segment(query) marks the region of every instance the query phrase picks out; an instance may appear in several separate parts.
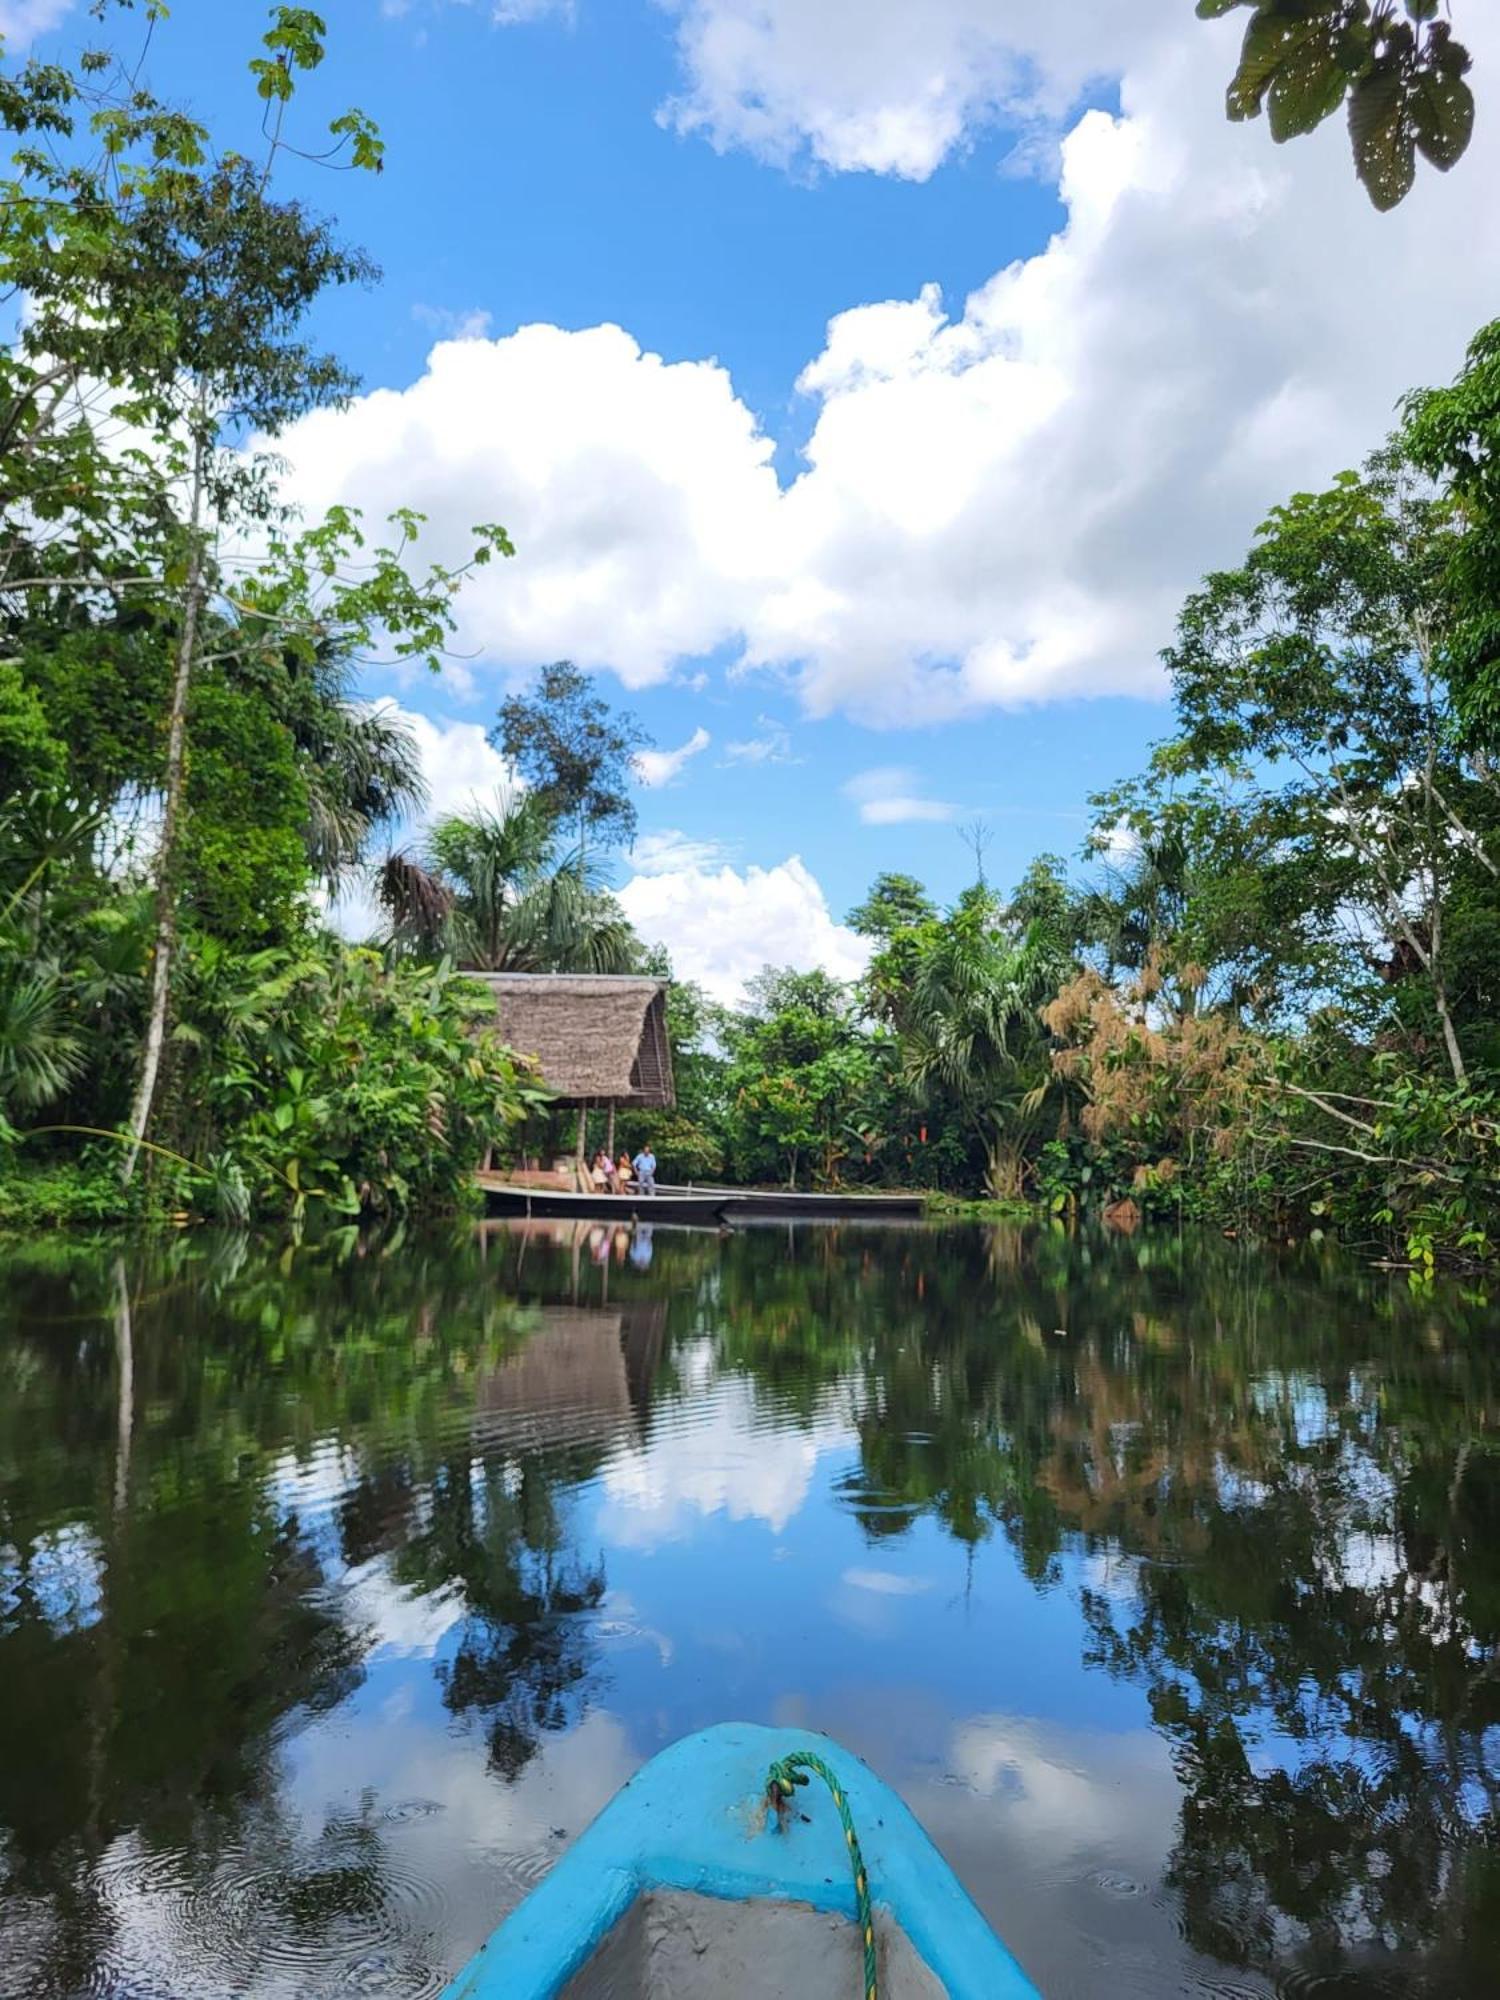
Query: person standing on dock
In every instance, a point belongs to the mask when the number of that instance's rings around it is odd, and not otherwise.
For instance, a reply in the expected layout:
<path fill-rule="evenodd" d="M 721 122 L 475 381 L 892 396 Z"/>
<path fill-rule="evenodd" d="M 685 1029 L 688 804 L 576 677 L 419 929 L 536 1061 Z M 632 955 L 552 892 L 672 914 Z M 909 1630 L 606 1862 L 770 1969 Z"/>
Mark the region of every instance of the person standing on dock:
<path fill-rule="evenodd" d="M 655 1180 L 657 1163 L 649 1142 L 644 1143 L 640 1151 L 635 1157 L 632 1163 L 637 1184 L 641 1193 L 654 1196 L 656 1192 Z"/>

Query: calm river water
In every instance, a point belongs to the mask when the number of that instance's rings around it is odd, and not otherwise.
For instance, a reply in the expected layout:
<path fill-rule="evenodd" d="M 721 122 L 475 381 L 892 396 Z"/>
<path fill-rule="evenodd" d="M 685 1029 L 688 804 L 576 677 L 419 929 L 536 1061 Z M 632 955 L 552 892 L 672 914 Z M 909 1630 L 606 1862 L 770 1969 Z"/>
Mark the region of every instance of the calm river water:
<path fill-rule="evenodd" d="M 491 1227 L 299 1248 L 197 1236 L 137 1250 L 52 1241 L 0 1248 L 0 1995 L 219 2000 L 219 1995 L 432 1994 L 642 1760 L 690 1729 L 735 1716 L 831 1730 L 899 1788 L 1048 1996 L 1494 1994 L 1500 1991 L 1500 1322 L 1480 1297 L 1410 1289 L 1342 1262 L 1276 1262 L 1211 1239 L 1072 1242 L 1044 1231 L 844 1228 L 595 1236 Z"/>

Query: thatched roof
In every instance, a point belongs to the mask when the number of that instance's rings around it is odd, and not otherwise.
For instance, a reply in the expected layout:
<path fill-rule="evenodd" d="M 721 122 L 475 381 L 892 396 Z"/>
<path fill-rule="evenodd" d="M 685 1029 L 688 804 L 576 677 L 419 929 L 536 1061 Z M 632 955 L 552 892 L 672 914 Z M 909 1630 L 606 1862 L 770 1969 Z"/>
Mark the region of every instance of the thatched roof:
<path fill-rule="evenodd" d="M 646 976 L 474 974 L 494 995 L 502 1037 L 513 1050 L 536 1061 L 544 1080 L 565 1103 L 616 1104 L 669 1109 L 675 1100 L 665 1013 L 666 983 Z"/>

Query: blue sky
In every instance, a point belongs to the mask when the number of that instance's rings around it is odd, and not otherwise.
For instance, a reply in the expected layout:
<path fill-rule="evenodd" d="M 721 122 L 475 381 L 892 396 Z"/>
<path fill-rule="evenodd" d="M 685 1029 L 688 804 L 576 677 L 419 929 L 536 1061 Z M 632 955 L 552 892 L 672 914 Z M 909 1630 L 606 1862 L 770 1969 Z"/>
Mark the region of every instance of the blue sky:
<path fill-rule="evenodd" d="M 1396 217 L 1376 218 L 1354 183 L 1341 130 L 1284 151 L 1221 116 L 1239 25 L 1196 23 L 1186 0 L 1081 0 L 1064 10 L 1000 0 L 433 0 L 331 0 L 328 58 L 299 107 L 313 132 L 351 101 L 378 118 L 389 148 L 382 177 L 307 171 L 299 185 L 381 263 L 381 288 L 328 302 L 319 329 L 362 375 L 368 393 L 347 413 L 314 418 L 284 443 L 304 505 L 424 506 L 436 554 L 456 555 L 471 521 L 504 521 L 519 554 L 463 603 L 465 663 L 439 680 L 370 680 L 416 718 L 439 805 L 499 775 L 482 739 L 502 695 L 536 663 L 571 655 L 640 716 L 665 752 L 700 746 L 641 795 L 643 844 L 618 872 L 631 916 L 726 997 L 765 958 L 854 970 L 859 950 L 839 922 L 879 868 L 906 868 L 948 898 L 972 868 L 957 828 L 982 816 L 994 879 L 1007 884 L 1044 848 L 1077 858 L 1091 791 L 1133 771 L 1170 722 L 1156 663 L 1178 603 L 1205 568 L 1240 554 L 1268 504 L 1358 458 L 1413 379 L 1447 376 L 1494 301 L 1500 222 L 1477 193 L 1499 166 L 1487 127 L 1446 182 L 1429 175 Z M 264 14 L 251 0 L 177 0 L 151 56 L 155 83 L 251 140 L 245 67 Z M 0 26 L 62 47 L 81 32 L 82 8 L 61 0 L 0 0 Z M 1476 19 L 1463 25 L 1483 63 L 1500 27 Z"/>

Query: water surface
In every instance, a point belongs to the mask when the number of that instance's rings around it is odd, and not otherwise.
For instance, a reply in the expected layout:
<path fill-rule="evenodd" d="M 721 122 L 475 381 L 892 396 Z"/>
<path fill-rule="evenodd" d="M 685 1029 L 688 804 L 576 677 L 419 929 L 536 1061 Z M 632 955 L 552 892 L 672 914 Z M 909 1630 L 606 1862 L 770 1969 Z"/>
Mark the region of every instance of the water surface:
<path fill-rule="evenodd" d="M 297 1247 L 197 1236 L 145 1249 L 51 1241 L 0 1248 L 0 1996 L 431 1995 L 641 1761 L 686 1731 L 734 1716 L 832 1730 L 899 1788 L 1047 1995 L 1482 1995 L 1500 1986 L 1500 1329 L 1483 1299 L 1372 1275 L 1347 1262 L 1277 1262 L 1211 1239 L 1077 1242 L 1039 1230 L 843 1228 L 610 1235 L 498 1227 Z"/>

